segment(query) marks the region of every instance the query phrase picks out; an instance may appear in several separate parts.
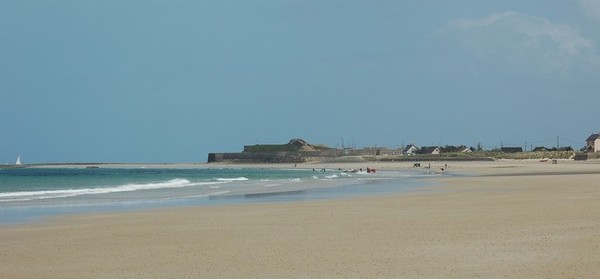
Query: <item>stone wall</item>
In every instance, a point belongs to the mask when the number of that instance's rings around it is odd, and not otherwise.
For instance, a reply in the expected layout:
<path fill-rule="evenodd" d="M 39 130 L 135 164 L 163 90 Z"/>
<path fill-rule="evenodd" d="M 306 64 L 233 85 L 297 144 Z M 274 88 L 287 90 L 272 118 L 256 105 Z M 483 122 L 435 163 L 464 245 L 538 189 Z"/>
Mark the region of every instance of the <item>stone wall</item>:
<path fill-rule="evenodd" d="M 288 152 L 256 153 L 247 152 L 235 153 L 208 153 L 208 163 L 215 162 L 244 163 L 301 163 L 319 160 L 328 157 L 335 157 L 340 156 L 335 152 L 328 151 L 300 152 Z"/>

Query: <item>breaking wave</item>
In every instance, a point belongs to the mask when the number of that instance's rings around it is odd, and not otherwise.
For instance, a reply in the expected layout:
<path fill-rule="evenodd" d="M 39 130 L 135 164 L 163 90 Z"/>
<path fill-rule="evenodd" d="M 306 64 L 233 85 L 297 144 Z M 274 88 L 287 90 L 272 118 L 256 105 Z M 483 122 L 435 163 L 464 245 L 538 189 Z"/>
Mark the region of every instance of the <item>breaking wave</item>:
<path fill-rule="evenodd" d="M 220 182 L 203 182 L 193 183 L 186 179 L 173 179 L 163 182 L 139 184 L 128 184 L 112 187 L 100 187 L 94 188 L 72 189 L 51 190 L 37 191 L 26 191 L 18 192 L 0 193 L 0 202 L 38 200 L 43 199 L 62 198 L 73 197 L 83 195 L 105 194 L 125 192 L 130 192 L 142 190 L 164 189 L 196 186 L 218 184 Z"/>
<path fill-rule="evenodd" d="M 217 178 L 214 180 L 224 182 L 243 181 L 248 181 L 249 179 L 245 177 L 238 177 L 236 178 Z"/>

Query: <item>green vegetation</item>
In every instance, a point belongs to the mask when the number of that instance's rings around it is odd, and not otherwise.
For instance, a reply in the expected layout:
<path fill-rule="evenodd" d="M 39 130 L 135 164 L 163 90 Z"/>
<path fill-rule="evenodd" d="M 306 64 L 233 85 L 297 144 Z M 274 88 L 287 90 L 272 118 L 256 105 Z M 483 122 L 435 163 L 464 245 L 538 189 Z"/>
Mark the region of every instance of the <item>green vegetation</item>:
<path fill-rule="evenodd" d="M 551 151 L 529 152 L 508 153 L 497 151 L 475 151 L 477 152 L 465 153 L 456 153 L 426 154 L 395 156 L 364 156 L 364 158 L 370 161 L 487 161 L 501 159 L 526 160 L 529 159 L 571 159 L 574 155 L 574 151 Z"/>
<path fill-rule="evenodd" d="M 479 152 L 472 152 L 475 153 L 483 153 L 487 156 L 492 157 L 498 159 L 512 159 L 516 160 L 535 159 L 569 159 L 573 157 L 575 153 L 572 151 L 549 151 L 529 152 L 505 153 L 497 151 L 483 151 Z"/>
<path fill-rule="evenodd" d="M 450 149 L 446 147 L 447 151 L 452 151 L 439 154 L 430 154 L 400 155 L 401 150 L 397 150 L 397 155 L 390 155 L 391 152 L 381 155 L 376 155 L 370 152 L 363 152 L 366 150 L 359 150 L 355 153 L 346 155 L 360 156 L 369 161 L 486 161 L 502 159 L 522 160 L 565 159 L 574 159 L 575 151 L 555 150 L 521 152 L 511 153 L 498 150 L 465 152 L 456 152 L 453 150 L 463 150 L 459 148 Z M 287 144 L 260 144 L 244 146 L 244 153 L 264 154 L 285 153 L 297 153 L 301 156 L 326 157 L 337 157 L 342 155 L 342 150 L 334 150 L 334 152 L 329 152 L 330 148 L 324 145 L 312 145 L 301 139 L 292 139 Z M 380 153 L 378 148 L 377 153 Z"/>
<path fill-rule="evenodd" d="M 312 151 L 321 151 L 329 149 L 326 145 L 312 145 L 301 139 L 293 139 L 286 144 L 266 144 L 248 145 L 244 147 L 244 152 L 249 153 L 264 153 L 287 152 L 292 152 L 305 151 L 303 152 Z"/>

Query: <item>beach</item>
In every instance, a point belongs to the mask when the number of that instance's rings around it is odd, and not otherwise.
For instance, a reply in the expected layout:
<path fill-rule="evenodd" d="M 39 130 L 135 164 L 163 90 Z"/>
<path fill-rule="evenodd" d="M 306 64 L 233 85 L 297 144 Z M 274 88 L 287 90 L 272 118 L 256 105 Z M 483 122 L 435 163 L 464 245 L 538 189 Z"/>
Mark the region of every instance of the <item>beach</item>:
<path fill-rule="evenodd" d="M 600 162 L 559 161 L 557 165 L 535 161 L 502 161 L 497 162 L 432 162 L 432 170 L 438 172 L 447 163 L 450 176 L 431 176 L 432 185 L 408 193 L 327 200 L 241 204 L 147 210 L 136 212 L 102 213 L 57 217 L 30 224 L 0 226 L 0 278 L 439 278 L 600 278 Z M 408 163 L 368 163 L 376 169 L 411 168 Z M 353 168 L 367 166 L 349 164 L 342 167 Z M 301 167 L 323 167 L 316 164 Z"/>

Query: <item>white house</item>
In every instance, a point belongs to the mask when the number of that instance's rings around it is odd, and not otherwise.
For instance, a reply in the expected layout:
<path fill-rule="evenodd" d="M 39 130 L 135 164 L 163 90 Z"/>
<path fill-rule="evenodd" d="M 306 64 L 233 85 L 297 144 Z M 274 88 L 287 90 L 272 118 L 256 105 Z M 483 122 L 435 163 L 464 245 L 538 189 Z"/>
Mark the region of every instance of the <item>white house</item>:
<path fill-rule="evenodd" d="M 586 143 L 586 148 L 588 152 L 600 152 L 600 133 L 596 133 L 598 134 L 593 134 L 587 138 Z"/>
<path fill-rule="evenodd" d="M 402 151 L 403 154 L 407 155 L 411 155 L 416 154 L 419 149 L 419 148 L 412 144 L 406 146 Z"/>
<path fill-rule="evenodd" d="M 474 151 L 469 148 L 465 146 L 461 146 L 460 148 L 459 146 L 459 152 L 464 153 L 471 153 Z"/>

